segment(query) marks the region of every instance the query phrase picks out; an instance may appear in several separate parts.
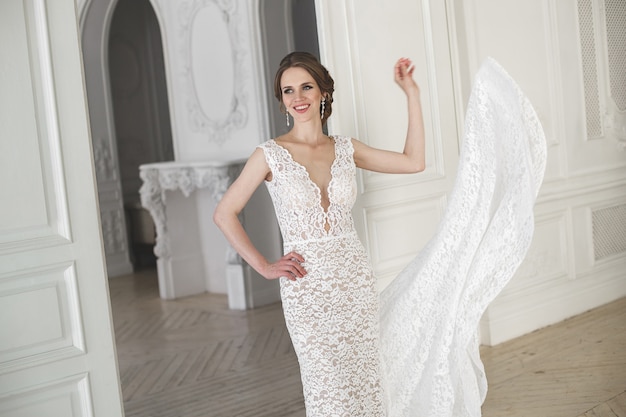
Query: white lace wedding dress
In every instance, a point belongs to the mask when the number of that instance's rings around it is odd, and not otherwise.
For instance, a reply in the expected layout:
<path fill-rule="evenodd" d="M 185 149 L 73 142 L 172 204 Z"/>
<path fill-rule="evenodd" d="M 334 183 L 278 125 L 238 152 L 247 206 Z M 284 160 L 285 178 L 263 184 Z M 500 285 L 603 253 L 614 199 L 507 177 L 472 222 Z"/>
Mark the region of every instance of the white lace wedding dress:
<path fill-rule="evenodd" d="M 300 365 L 307 416 L 378 417 L 477 417 L 486 391 L 486 380 L 478 353 L 477 327 L 479 319 L 490 301 L 501 291 L 521 262 L 530 243 L 534 227 L 533 207 L 545 166 L 545 139 L 538 119 L 531 105 L 513 81 L 495 61 L 488 59 L 477 74 L 466 116 L 466 125 L 457 179 L 438 233 L 402 273 L 379 296 L 367 255 L 355 232 L 351 212 L 356 196 L 355 169 L 351 139 L 335 136 L 335 159 L 331 169 L 332 179 L 328 187 L 329 207 L 327 211 L 322 208 L 320 191 L 303 166 L 294 161 L 288 151 L 272 140 L 260 144 L 274 177 L 266 184 L 273 200 L 284 241 L 284 252 L 296 251 L 304 257 L 307 276 L 296 281 L 281 279 L 281 294 L 286 322 Z"/>

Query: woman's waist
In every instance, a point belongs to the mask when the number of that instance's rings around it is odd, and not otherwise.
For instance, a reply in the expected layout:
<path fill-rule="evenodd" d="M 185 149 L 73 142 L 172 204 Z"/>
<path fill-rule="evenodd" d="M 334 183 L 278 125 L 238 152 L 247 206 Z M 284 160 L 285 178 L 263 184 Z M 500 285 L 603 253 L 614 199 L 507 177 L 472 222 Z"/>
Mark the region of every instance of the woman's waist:
<path fill-rule="evenodd" d="M 284 242 L 283 245 L 285 253 L 302 248 L 308 248 L 328 244 L 337 243 L 341 241 L 360 242 L 356 231 L 353 230 L 348 232 L 337 234 L 315 237 L 289 240 Z"/>
<path fill-rule="evenodd" d="M 295 252 L 302 256 L 304 260 L 303 265 L 308 272 L 318 276 L 320 274 L 326 277 L 349 274 L 356 270 L 361 271 L 362 274 L 371 269 L 365 249 L 355 232 L 345 234 L 329 236 L 321 238 L 309 239 L 292 242 L 286 242 L 284 247 L 285 253 Z M 370 275 L 370 272 L 365 275 Z"/>

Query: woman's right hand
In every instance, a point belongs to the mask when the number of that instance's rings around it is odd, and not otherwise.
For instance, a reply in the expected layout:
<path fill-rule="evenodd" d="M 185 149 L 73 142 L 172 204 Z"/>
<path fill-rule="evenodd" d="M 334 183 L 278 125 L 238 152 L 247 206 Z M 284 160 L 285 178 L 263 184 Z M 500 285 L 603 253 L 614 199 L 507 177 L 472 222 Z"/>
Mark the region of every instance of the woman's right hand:
<path fill-rule="evenodd" d="M 413 73 L 415 68 L 411 60 L 407 58 L 400 58 L 396 63 L 394 67 L 394 77 L 395 81 L 402 89 L 407 95 L 416 92 L 419 97 L 419 87 L 413 78 Z"/>
<path fill-rule="evenodd" d="M 293 281 L 306 275 L 306 270 L 301 266 L 305 259 L 299 254 L 293 251 L 281 257 L 276 263 L 271 263 L 266 266 L 262 274 L 267 279 L 276 279 L 281 277 L 285 277 Z"/>

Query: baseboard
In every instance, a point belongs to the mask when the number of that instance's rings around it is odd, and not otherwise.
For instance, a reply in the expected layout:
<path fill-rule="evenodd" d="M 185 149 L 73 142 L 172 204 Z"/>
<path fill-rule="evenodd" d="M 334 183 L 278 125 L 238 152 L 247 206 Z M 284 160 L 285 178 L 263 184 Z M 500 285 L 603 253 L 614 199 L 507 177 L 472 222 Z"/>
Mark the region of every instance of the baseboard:
<path fill-rule="evenodd" d="M 504 301 L 496 299 L 488 309 L 480 322 L 481 344 L 493 346 L 572 317 L 626 296 L 626 278 L 621 271 L 611 277 L 597 277 L 593 280 L 574 280 L 558 286 L 532 294 L 528 294 L 516 298 L 509 296 Z"/>

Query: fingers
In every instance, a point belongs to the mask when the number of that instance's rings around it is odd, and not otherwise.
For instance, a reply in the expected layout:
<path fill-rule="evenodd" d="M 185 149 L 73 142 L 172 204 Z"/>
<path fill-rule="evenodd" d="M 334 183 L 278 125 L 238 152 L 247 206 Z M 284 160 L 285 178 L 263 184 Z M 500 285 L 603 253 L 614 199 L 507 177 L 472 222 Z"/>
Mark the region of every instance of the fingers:
<path fill-rule="evenodd" d="M 408 94 L 409 94 L 416 90 L 419 92 L 419 88 L 413 78 L 415 67 L 413 63 L 410 59 L 406 58 L 400 58 L 396 63 L 394 68 L 395 76 L 395 80 L 398 85 Z"/>
<path fill-rule="evenodd" d="M 306 274 L 306 270 L 302 267 L 301 263 L 296 261 L 290 260 L 286 260 L 282 262 L 282 268 L 285 273 L 281 276 L 286 276 L 288 279 L 293 280 L 304 277 Z"/>
<path fill-rule="evenodd" d="M 407 58 L 399 58 L 395 65 L 395 70 L 397 75 L 400 76 L 409 75 L 413 74 L 414 66 L 411 60 Z"/>
<path fill-rule="evenodd" d="M 288 279 L 295 281 L 297 278 L 301 278 L 305 276 L 307 272 L 302 265 L 304 258 L 299 254 L 295 252 L 290 252 L 282 257 L 279 261 L 275 263 L 276 273 L 276 278 L 284 276 Z"/>
<path fill-rule="evenodd" d="M 304 262 L 304 258 L 298 253 L 293 251 L 283 256 L 283 258 L 292 259 L 293 259 L 299 262 Z"/>

